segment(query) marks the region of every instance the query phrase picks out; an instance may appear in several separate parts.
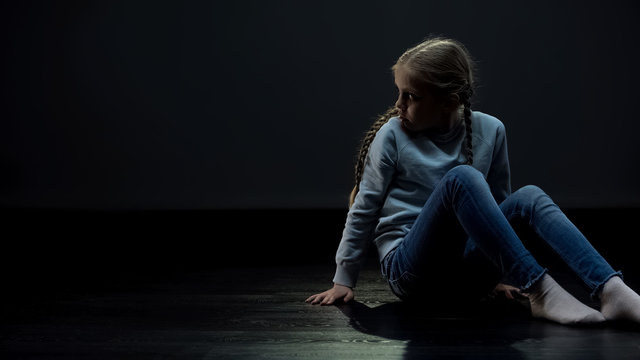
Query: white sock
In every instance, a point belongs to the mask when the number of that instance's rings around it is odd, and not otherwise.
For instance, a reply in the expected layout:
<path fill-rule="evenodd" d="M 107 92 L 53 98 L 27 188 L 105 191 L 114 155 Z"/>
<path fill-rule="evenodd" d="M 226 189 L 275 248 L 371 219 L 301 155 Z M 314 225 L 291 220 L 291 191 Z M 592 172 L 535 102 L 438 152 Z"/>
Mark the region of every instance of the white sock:
<path fill-rule="evenodd" d="M 600 295 L 601 301 L 601 311 L 607 320 L 631 320 L 640 323 L 640 296 L 625 284 L 620 277 L 614 276 L 605 283 Z"/>
<path fill-rule="evenodd" d="M 587 306 L 578 300 L 565 290 L 549 275 L 545 274 L 533 287 L 531 292 L 527 293 L 530 301 L 532 316 L 538 318 L 542 318 L 567 325 L 588 324 L 594 324 L 602 322 L 606 320 L 604 316 L 598 311 Z"/>

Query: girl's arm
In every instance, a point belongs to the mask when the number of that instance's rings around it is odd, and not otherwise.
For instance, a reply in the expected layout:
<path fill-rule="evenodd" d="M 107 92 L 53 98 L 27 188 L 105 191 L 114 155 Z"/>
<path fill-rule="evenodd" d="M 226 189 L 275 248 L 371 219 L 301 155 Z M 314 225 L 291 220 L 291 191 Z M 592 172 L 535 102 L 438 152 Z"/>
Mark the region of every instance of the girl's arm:
<path fill-rule="evenodd" d="M 499 205 L 511 192 L 510 173 L 510 169 L 507 146 L 506 132 L 503 124 L 501 122 L 498 127 L 493 152 L 493 157 L 487 177 L 487 180 L 492 193 Z"/>
<path fill-rule="evenodd" d="M 354 297 L 353 290 L 356 284 L 358 275 L 368 249 L 371 245 L 380 210 L 384 202 L 389 185 L 395 172 L 397 157 L 395 137 L 389 126 L 383 126 L 376 135 L 370 146 L 366 159 L 361 182 L 353 204 L 349 210 L 341 240 L 336 253 L 336 271 L 333 279 L 334 285 L 330 290 L 310 296 L 306 301 L 315 304 L 332 304 L 338 300 L 350 301 Z"/>
<path fill-rule="evenodd" d="M 395 136 L 390 126 L 383 126 L 376 135 L 370 146 L 366 159 L 362 177 L 359 186 L 359 191 L 356 196 L 353 204 L 349 210 L 341 240 L 336 253 L 336 272 L 332 282 L 354 289 L 364 259 L 375 235 L 374 231 L 391 182 L 396 169 L 397 156 Z"/>

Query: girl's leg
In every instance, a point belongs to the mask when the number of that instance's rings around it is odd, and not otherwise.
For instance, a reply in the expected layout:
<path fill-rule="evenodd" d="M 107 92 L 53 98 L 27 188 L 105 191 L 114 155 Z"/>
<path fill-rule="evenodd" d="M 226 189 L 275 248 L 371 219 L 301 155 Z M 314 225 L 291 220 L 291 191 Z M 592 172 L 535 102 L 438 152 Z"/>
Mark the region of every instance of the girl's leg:
<path fill-rule="evenodd" d="M 623 282 L 621 273 L 615 271 L 607 262 L 593 247 L 580 231 L 570 221 L 555 203 L 540 188 L 533 186 L 525 186 L 512 194 L 499 206 L 509 221 L 519 220 L 524 221 L 533 229 L 540 239 L 544 240 L 560 257 L 583 281 L 591 291 L 592 298 L 600 297 L 602 301 L 601 311 L 606 319 L 627 319 L 640 322 L 640 296 L 631 289 Z"/>
<path fill-rule="evenodd" d="M 590 289 L 592 298 L 600 291 L 605 282 L 615 275 L 621 276 L 621 272 L 616 272 L 607 262 L 593 247 L 585 237 L 565 215 L 546 193 L 536 186 L 528 185 L 511 194 L 500 204 L 500 208 L 509 222 L 524 221 L 537 234 L 539 238 L 546 242 L 586 285 Z"/>
<path fill-rule="evenodd" d="M 495 201 L 482 174 L 471 166 L 461 165 L 450 170 L 437 185 L 413 225 L 411 229 L 395 252 L 396 265 L 400 265 L 403 270 L 416 276 L 425 277 L 443 271 L 439 266 L 454 259 L 461 259 L 464 253 L 468 237 L 472 237 L 474 242 L 488 258 L 493 260 L 500 273 L 509 278 L 514 285 L 526 290 L 546 272 L 536 261 L 522 243 Z"/>
<path fill-rule="evenodd" d="M 531 290 L 550 295 L 538 315 L 558 322 L 593 322 L 603 320 L 602 315 L 579 302 L 556 284 L 544 279 L 550 278 L 525 248 L 492 196 L 488 185 L 480 172 L 469 166 L 463 165 L 454 168 L 446 174 L 434 190 L 414 224 L 402 243 L 396 248 L 388 262 L 390 283 L 397 293 L 405 296 L 414 291 L 419 286 L 426 284 L 432 287 L 443 282 L 446 263 L 442 260 L 459 259 L 464 251 L 468 234 L 481 250 L 510 282 L 525 291 Z"/>

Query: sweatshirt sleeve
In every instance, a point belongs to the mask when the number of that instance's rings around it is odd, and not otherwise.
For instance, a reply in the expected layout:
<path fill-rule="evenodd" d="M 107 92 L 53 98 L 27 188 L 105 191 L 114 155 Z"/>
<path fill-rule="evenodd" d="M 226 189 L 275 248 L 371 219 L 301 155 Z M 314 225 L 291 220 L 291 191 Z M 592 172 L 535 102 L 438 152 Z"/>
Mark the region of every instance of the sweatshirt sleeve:
<path fill-rule="evenodd" d="M 384 202 L 389 184 L 395 171 L 397 159 L 397 149 L 394 135 L 387 126 L 383 126 L 376 135 L 370 146 L 363 171 L 362 179 L 359 185 L 359 190 L 347 215 L 346 223 L 336 255 L 336 272 L 332 282 L 353 288 L 356 284 L 359 273 L 368 249 L 371 245 L 381 208 Z"/>
<path fill-rule="evenodd" d="M 497 202 L 500 203 L 511 193 L 510 174 L 510 168 L 508 156 L 506 133 L 504 125 L 500 122 L 497 131 L 496 138 L 493 151 L 493 155 L 487 179 L 492 193 Z"/>

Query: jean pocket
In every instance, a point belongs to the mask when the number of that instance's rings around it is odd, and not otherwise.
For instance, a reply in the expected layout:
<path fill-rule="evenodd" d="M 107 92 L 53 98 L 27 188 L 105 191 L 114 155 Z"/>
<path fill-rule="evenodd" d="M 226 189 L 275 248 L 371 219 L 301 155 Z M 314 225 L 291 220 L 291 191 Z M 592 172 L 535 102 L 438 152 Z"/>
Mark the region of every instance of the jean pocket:
<path fill-rule="evenodd" d="M 412 273 L 408 271 L 404 271 L 398 278 L 390 280 L 388 282 L 391 289 L 394 294 L 401 299 L 406 300 L 410 294 L 414 292 L 419 281 L 418 277 Z"/>

